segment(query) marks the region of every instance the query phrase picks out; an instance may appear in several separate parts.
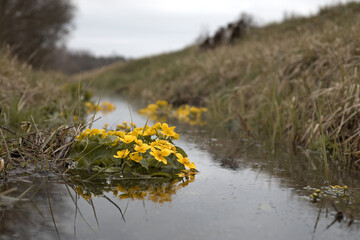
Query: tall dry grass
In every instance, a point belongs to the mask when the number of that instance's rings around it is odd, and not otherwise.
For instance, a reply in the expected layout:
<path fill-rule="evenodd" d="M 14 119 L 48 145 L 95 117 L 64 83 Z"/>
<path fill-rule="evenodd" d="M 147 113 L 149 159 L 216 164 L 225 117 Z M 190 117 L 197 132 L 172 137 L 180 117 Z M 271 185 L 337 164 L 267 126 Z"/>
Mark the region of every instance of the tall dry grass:
<path fill-rule="evenodd" d="M 5 165 L 4 172 L 19 167 L 26 169 L 30 169 L 34 166 L 39 170 L 49 170 L 52 166 L 55 168 L 65 164 L 64 158 L 67 156 L 72 142 L 76 133 L 80 131 L 81 126 L 73 121 L 73 116 L 78 116 L 82 113 L 81 107 L 85 98 L 85 92 L 81 90 L 77 83 L 73 83 L 60 74 L 46 72 L 34 71 L 26 64 L 22 64 L 12 57 L 9 51 L 5 48 L 0 48 L 0 102 L 0 158 L 4 160 Z"/>

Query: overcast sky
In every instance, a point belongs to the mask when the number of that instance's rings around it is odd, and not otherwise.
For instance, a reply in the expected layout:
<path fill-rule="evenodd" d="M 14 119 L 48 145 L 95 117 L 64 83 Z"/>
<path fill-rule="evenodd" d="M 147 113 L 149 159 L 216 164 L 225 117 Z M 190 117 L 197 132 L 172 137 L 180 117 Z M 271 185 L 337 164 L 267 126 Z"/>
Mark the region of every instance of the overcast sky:
<path fill-rule="evenodd" d="M 67 42 L 69 49 L 89 50 L 96 55 L 111 55 L 116 54 L 128 57 L 141 57 L 180 49 L 194 42 L 201 32 L 207 31 L 212 34 L 218 27 L 223 26 L 237 18 L 243 12 L 251 14 L 257 22 L 262 24 L 275 21 L 279 21 L 284 17 L 284 13 L 295 13 L 303 15 L 315 14 L 321 5 L 331 4 L 339 0 L 273 0 L 269 1 L 265 0 L 100 0 L 74 0 L 77 9 L 74 23 L 75 27 Z"/>

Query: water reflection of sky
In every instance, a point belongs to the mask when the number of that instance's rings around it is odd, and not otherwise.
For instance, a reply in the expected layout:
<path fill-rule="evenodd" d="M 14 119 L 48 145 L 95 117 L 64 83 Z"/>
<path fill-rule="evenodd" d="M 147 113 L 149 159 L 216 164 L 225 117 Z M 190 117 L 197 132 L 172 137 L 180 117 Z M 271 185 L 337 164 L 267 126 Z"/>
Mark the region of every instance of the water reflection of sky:
<path fill-rule="evenodd" d="M 1 239 L 57 239 L 53 224 L 46 190 L 48 189 L 55 220 L 61 239 L 120 239 L 255 239 L 359 239 L 358 224 L 354 224 L 349 228 L 343 223 L 337 224 L 325 231 L 324 230 L 333 220 L 333 211 L 329 211 L 327 219 L 324 210 L 320 215 L 320 220 L 317 226 L 317 230 L 313 233 L 314 227 L 318 213 L 317 205 L 312 204 L 302 191 L 294 180 L 269 173 L 243 163 L 241 157 L 235 155 L 234 160 L 239 161 L 241 167 L 234 169 L 222 167 L 221 158 L 223 153 L 219 152 L 215 155 L 216 148 L 208 142 L 198 143 L 191 139 L 191 135 L 185 135 L 176 143 L 188 153 L 191 160 L 195 162 L 200 173 L 196 175 L 195 181 L 183 188 L 177 190 L 169 202 L 159 203 L 144 199 L 122 199 L 115 197 L 111 191 L 105 193 L 106 198 L 102 196 L 92 198 L 93 205 L 81 197 L 75 198 L 75 192 L 71 187 L 58 183 L 58 179 L 50 179 L 47 189 L 45 180 L 40 181 L 41 190 L 35 197 L 32 204 L 18 205 L 22 212 L 17 209 L 6 211 L 0 225 Z M 122 102 L 116 102 L 117 111 L 107 116 L 95 123 L 100 127 L 105 123 L 114 124 L 128 119 L 128 106 Z M 262 163 L 255 155 L 242 154 L 244 158 L 255 157 L 246 161 Z M 32 182 L 19 182 L 17 187 L 26 189 Z M 133 110 L 133 118 L 134 122 L 147 120 L 137 115 Z M 119 207 L 123 214 L 123 218 L 115 204 Z M 206 145 L 210 146 L 210 150 L 206 150 Z M 74 199 L 70 198 L 70 192 Z"/>

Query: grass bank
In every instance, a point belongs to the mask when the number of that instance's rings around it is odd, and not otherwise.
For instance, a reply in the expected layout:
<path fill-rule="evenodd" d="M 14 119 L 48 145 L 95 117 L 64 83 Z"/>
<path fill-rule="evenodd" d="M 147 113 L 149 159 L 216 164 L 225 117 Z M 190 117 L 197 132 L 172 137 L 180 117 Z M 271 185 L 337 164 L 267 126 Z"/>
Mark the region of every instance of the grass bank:
<path fill-rule="evenodd" d="M 40 171 L 52 170 L 56 172 L 59 166 L 64 166 L 65 162 L 64 159 L 67 155 L 74 136 L 79 129 L 78 121 L 83 115 L 83 101 L 90 97 L 88 93 L 81 90 L 79 84 L 74 83 L 62 75 L 54 73 L 34 71 L 29 66 L 19 63 L 16 59 L 12 57 L 9 51 L 4 48 L 0 50 L 0 101 L 0 160 L 3 164 L 1 167 L 0 176 L 4 179 L 10 174 L 17 173 L 19 169 L 29 170 L 30 169 L 36 169 Z"/>
<path fill-rule="evenodd" d="M 325 161 L 330 157 L 348 165 L 356 163 L 360 153 L 360 89 L 358 71 L 360 63 L 360 4 L 354 2 L 321 8 L 316 15 L 309 17 L 296 17 L 262 27 L 253 28 L 247 36 L 231 46 L 223 46 L 211 51 L 199 51 L 196 46 L 191 46 L 181 51 L 154 56 L 117 64 L 79 76 L 83 80 L 90 81 L 98 88 L 112 89 L 132 97 L 140 97 L 148 102 L 160 99 L 166 100 L 175 105 L 186 103 L 208 107 L 208 119 L 213 127 L 225 127 L 230 130 L 246 134 L 250 133 L 257 138 L 267 138 L 273 145 L 292 146 L 302 146 L 308 149 L 322 150 Z"/>

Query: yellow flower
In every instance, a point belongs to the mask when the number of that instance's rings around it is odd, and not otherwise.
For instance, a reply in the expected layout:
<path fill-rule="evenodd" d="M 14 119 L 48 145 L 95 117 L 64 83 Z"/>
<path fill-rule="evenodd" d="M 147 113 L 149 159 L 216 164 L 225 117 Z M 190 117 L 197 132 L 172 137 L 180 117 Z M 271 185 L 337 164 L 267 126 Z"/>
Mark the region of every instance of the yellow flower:
<path fill-rule="evenodd" d="M 188 158 L 186 156 L 185 158 L 179 153 L 176 154 L 176 155 L 178 159 L 179 162 L 183 164 L 190 169 L 194 169 L 196 168 L 194 163 L 192 162 L 191 164 Z"/>
<path fill-rule="evenodd" d="M 108 113 L 106 112 L 111 112 L 115 110 L 115 108 L 114 104 L 104 101 L 102 104 L 102 108 L 103 112 Z"/>
<path fill-rule="evenodd" d="M 92 130 L 88 128 L 83 132 L 86 136 L 89 136 L 91 134 Z"/>
<path fill-rule="evenodd" d="M 155 104 L 149 104 L 147 107 L 148 111 L 151 112 L 156 112 L 156 111 L 158 108 L 159 107 Z"/>
<path fill-rule="evenodd" d="M 160 150 L 165 149 L 171 150 L 173 152 L 177 151 L 176 150 L 175 146 L 170 143 L 169 142 L 165 140 L 161 140 L 157 139 L 156 141 L 151 143 L 151 146 Z"/>
<path fill-rule="evenodd" d="M 176 174 L 178 177 L 183 178 L 187 176 L 185 173 L 180 173 Z"/>
<path fill-rule="evenodd" d="M 167 164 L 167 161 L 165 157 L 169 156 L 172 152 L 171 150 L 166 149 L 158 150 L 153 147 L 151 147 L 152 152 L 151 150 L 150 154 L 155 157 L 155 159 L 159 161 L 160 162 L 164 162 L 162 163 Z"/>
<path fill-rule="evenodd" d="M 201 112 L 201 109 L 200 109 L 196 107 L 192 106 L 191 108 L 190 106 L 190 112 L 194 113 L 198 113 Z"/>
<path fill-rule="evenodd" d="M 139 113 L 144 115 L 148 114 L 152 115 L 150 114 L 155 114 L 159 106 L 155 104 L 150 104 L 146 107 L 148 108 L 141 109 L 138 111 Z"/>
<path fill-rule="evenodd" d="M 101 135 L 105 133 L 107 131 L 104 129 L 92 129 L 90 135 L 90 136 Z"/>
<path fill-rule="evenodd" d="M 134 141 L 137 145 L 141 146 L 143 144 L 142 140 L 136 139 Z"/>
<path fill-rule="evenodd" d="M 105 138 L 110 134 L 106 132 L 101 134 L 101 138 L 105 139 Z"/>
<path fill-rule="evenodd" d="M 92 109 L 93 106 L 91 102 L 86 102 L 85 105 L 88 109 Z"/>
<path fill-rule="evenodd" d="M 150 147 L 150 146 L 146 144 L 143 144 L 139 145 L 135 145 L 135 151 L 142 153 L 145 153 Z"/>
<path fill-rule="evenodd" d="M 122 138 L 127 134 L 125 132 L 121 131 L 116 131 L 111 134 L 119 137 Z"/>
<path fill-rule="evenodd" d="M 134 130 L 128 133 L 128 134 L 136 137 L 137 138 L 140 134 L 141 136 L 141 132 L 142 132 L 139 128 L 135 128 Z"/>
<path fill-rule="evenodd" d="M 122 139 L 121 137 L 121 141 L 128 144 L 129 143 L 133 142 L 133 140 L 134 142 L 136 138 L 137 139 L 135 136 L 131 135 L 125 135 Z"/>
<path fill-rule="evenodd" d="M 163 123 L 161 127 L 162 131 L 159 131 L 162 133 L 167 136 L 172 137 L 175 135 L 177 134 L 173 131 L 175 129 L 174 125 L 173 127 L 169 127 L 167 123 Z"/>
<path fill-rule="evenodd" d="M 174 140 L 176 140 L 180 139 L 179 135 L 180 134 L 176 133 L 175 134 L 173 137 Z"/>
<path fill-rule="evenodd" d="M 162 123 L 158 122 L 152 126 L 151 129 L 157 130 L 161 129 L 161 124 Z"/>
<path fill-rule="evenodd" d="M 140 155 L 139 154 L 138 152 L 133 152 L 135 153 L 130 153 L 130 159 L 136 162 L 138 162 L 144 158 Z"/>
<path fill-rule="evenodd" d="M 128 153 L 130 153 L 128 149 L 124 149 L 126 150 L 117 151 L 117 155 L 113 155 L 113 157 L 118 158 L 124 158 L 130 154 Z"/>
<path fill-rule="evenodd" d="M 94 135 L 98 135 L 100 133 L 99 129 L 92 129 L 91 132 L 90 136 Z"/>
<path fill-rule="evenodd" d="M 155 135 L 157 132 L 157 130 L 152 128 L 150 129 L 146 129 L 143 133 L 142 135 L 144 136 L 148 136 Z"/>

